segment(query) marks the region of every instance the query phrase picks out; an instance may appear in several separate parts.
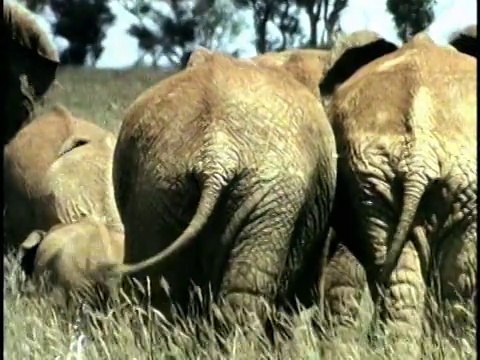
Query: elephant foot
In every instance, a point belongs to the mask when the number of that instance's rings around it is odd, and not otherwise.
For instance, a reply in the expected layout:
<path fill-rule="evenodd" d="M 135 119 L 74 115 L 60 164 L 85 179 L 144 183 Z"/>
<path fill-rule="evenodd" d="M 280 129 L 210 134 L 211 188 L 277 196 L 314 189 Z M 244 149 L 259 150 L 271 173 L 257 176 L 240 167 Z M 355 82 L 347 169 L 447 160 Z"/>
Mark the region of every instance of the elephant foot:
<path fill-rule="evenodd" d="M 325 318 L 327 321 L 329 326 L 336 328 L 337 327 L 354 328 L 358 325 L 360 309 L 360 305 L 363 291 L 352 287 L 343 286 L 332 289 L 326 294 L 325 309 Z"/>
<path fill-rule="evenodd" d="M 265 298 L 259 295 L 255 295 L 242 293 L 229 293 L 223 296 L 218 308 L 214 309 L 215 325 L 216 329 L 224 338 L 232 334 L 235 329 L 251 333 L 252 332 L 258 333 L 260 337 L 265 336 L 272 344 L 274 341 L 274 332 L 277 330 L 275 313 L 270 304 Z"/>

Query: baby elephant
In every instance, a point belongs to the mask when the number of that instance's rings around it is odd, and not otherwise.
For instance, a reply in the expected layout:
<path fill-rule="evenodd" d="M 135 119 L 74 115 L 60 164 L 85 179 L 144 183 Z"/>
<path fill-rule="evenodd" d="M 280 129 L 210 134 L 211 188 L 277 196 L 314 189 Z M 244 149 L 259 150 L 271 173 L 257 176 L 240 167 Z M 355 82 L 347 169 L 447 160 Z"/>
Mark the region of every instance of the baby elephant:
<path fill-rule="evenodd" d="M 123 230 L 110 227 L 90 217 L 86 217 L 74 223 L 54 225 L 48 232 L 41 230 L 32 231 L 20 246 L 21 255 L 21 265 L 27 276 L 35 278 L 47 272 L 51 273 L 47 283 L 54 285 L 55 290 L 60 291 L 64 299 L 69 300 L 72 293 L 77 294 L 84 298 L 92 295 L 98 291 L 105 292 L 106 288 L 105 284 L 101 283 L 96 275 L 96 269 L 99 264 L 105 262 L 122 263 L 124 253 L 124 235 Z"/>

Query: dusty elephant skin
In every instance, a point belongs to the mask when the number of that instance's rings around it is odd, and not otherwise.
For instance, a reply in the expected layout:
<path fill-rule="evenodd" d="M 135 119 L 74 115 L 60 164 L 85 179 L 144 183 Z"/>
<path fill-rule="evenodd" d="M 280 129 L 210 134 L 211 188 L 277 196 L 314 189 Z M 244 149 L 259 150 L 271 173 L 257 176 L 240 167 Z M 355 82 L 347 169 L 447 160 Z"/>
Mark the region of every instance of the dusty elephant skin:
<path fill-rule="evenodd" d="M 76 118 L 62 106 L 56 106 L 49 112 L 36 118 L 18 132 L 9 144 L 5 147 L 4 160 L 5 225 L 7 229 L 4 245 L 4 252 L 7 250 L 5 246 L 17 248 L 30 232 L 36 229 L 47 230 L 58 222 L 57 218 L 50 219 L 45 216 L 45 207 L 42 202 L 46 193 L 44 186 L 45 177 L 49 168 L 59 156 L 65 142 L 74 134 L 87 139 L 100 139 L 112 135 L 107 131 L 88 121 Z"/>
<path fill-rule="evenodd" d="M 364 265 L 373 300 L 377 305 L 379 319 L 386 323 L 393 345 L 399 330 L 405 336 L 421 337 L 422 316 L 425 305 L 425 290 L 430 284 L 434 270 L 439 270 L 440 296 L 443 303 L 453 305 L 450 309 L 469 301 L 475 291 L 476 250 L 476 59 L 459 52 L 424 41 L 413 41 L 396 50 L 394 45 L 370 33 L 371 40 L 360 44 L 345 38 L 332 53 L 335 58 L 331 62 L 320 88 L 327 104 L 327 111 L 337 140 L 338 162 L 338 194 L 334 208 L 333 225 L 339 237 Z M 352 222 L 351 226 L 344 226 L 344 218 Z M 384 297 L 379 297 L 379 289 L 383 289 Z M 457 329 L 461 319 L 457 316 Z"/>
<path fill-rule="evenodd" d="M 123 241 L 124 237 L 123 229 L 112 228 L 92 218 L 84 218 L 77 222 L 69 224 L 58 224 L 54 226 L 47 232 L 40 230 L 33 230 L 20 246 L 21 254 L 21 265 L 27 276 L 33 276 L 34 281 L 41 275 L 49 272 L 48 285 L 53 286 L 53 290 L 59 291 L 62 296 L 59 300 L 71 301 L 76 296 L 80 296 L 82 300 L 97 300 L 91 296 L 98 294 L 94 290 L 104 291 L 103 284 L 97 282 L 96 271 L 97 264 L 106 262 L 121 263 L 124 253 Z"/>
<path fill-rule="evenodd" d="M 56 71 L 59 64 L 57 52 L 42 29 L 38 25 L 31 12 L 19 4 L 11 2 L 5 2 L 3 6 L 3 16 L 5 43 L 4 53 L 7 58 L 7 78 L 4 84 L 9 84 L 5 103 L 7 104 L 4 122 L 3 137 L 3 146 L 7 144 L 24 124 L 29 121 L 35 102 L 41 99 L 55 79 Z"/>
<path fill-rule="evenodd" d="M 243 310 L 256 312 L 263 323 L 267 314 L 262 302 L 271 305 L 286 305 L 296 296 L 306 301 L 317 281 L 318 255 L 333 202 L 336 173 L 335 147 L 333 134 L 320 104 L 306 88 L 290 77 L 277 77 L 277 72 L 203 49 L 191 55 L 187 69 L 164 80 L 141 95 L 130 107 L 123 121 L 114 155 L 113 178 L 116 201 L 125 229 L 125 264 L 110 270 L 125 275 L 131 275 L 142 281 L 149 275 L 152 282 L 151 303 L 163 310 L 170 305 L 158 282 L 163 275 L 169 284 L 169 294 L 176 304 L 187 306 L 190 280 L 206 290 L 209 284 L 226 315 L 231 311 L 239 317 Z"/>

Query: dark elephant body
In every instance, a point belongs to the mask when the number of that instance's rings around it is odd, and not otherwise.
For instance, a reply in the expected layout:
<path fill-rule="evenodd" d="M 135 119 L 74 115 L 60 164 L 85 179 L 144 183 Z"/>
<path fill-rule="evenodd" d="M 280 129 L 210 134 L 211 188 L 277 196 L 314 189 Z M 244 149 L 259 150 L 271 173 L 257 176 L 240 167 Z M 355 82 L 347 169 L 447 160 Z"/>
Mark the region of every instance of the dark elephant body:
<path fill-rule="evenodd" d="M 439 269 L 441 289 L 438 293 L 443 302 L 462 306 L 474 295 L 476 263 L 476 120 L 476 59 L 448 47 L 442 47 L 418 37 L 399 49 L 380 38 L 366 45 L 354 47 L 344 52 L 327 72 L 321 87 L 322 95 L 329 97 L 328 112 L 337 141 L 338 161 L 338 189 L 332 224 L 341 239 L 364 265 L 374 302 L 378 304 L 380 319 L 388 324 L 393 339 L 402 339 L 394 329 L 417 339 L 421 334 L 426 288 L 430 285 L 431 275 Z M 344 218 L 351 220 L 351 226 L 345 226 Z M 327 84 L 325 79 L 338 81 Z"/>
<path fill-rule="evenodd" d="M 298 297 L 306 299 L 310 290 L 316 286 L 319 246 L 326 234 L 334 193 L 336 174 L 336 161 L 333 134 L 320 104 L 306 88 L 287 76 L 279 76 L 275 70 L 261 68 L 250 62 L 233 59 L 223 55 L 207 53 L 189 58 L 196 60 L 187 69 L 163 81 L 140 96 L 128 110 L 121 128 L 114 156 L 113 182 L 118 208 L 125 227 L 125 264 L 142 262 L 138 265 L 123 265 L 120 272 L 140 279 L 149 274 L 152 284 L 152 304 L 162 308 L 167 301 L 157 282 L 161 274 L 168 281 L 170 294 L 175 302 L 186 305 L 190 281 L 194 282 L 206 289 L 210 284 L 215 299 L 222 298 L 238 312 L 243 308 L 256 311 L 263 318 L 262 303 L 283 305 Z M 142 261 L 157 254 L 154 260 Z"/>
<path fill-rule="evenodd" d="M 3 145 L 7 144 L 17 132 L 30 118 L 34 109 L 35 102 L 43 97 L 55 79 L 56 71 L 59 64 L 57 52 L 45 33 L 36 22 L 31 12 L 18 3 L 6 2 L 3 6 L 3 21 L 5 41 L 3 45 L 7 63 L 7 78 L 4 85 L 8 84 L 6 91 L 6 111 L 2 120 L 5 125 L 3 132 Z"/>

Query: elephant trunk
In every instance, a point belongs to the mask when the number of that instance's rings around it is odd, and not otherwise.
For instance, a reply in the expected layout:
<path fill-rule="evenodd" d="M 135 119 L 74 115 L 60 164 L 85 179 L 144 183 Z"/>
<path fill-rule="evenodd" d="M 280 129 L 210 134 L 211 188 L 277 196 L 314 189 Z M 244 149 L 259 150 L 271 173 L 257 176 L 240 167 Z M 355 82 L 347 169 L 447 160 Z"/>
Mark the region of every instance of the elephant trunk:
<path fill-rule="evenodd" d="M 425 190 L 427 186 L 427 181 L 422 175 L 418 174 L 415 176 L 410 177 L 405 180 L 404 186 L 403 203 L 398 225 L 389 249 L 387 251 L 381 275 L 381 284 L 385 284 L 390 277 L 399 259 L 403 249 L 407 241 L 416 213 Z M 424 249 L 428 248 L 427 244 L 414 244 L 417 249 Z M 425 239 L 414 236 L 411 241 L 417 242 L 421 242 Z M 420 259 L 426 263 L 429 259 Z M 419 254 L 422 256 L 428 256 L 428 254 Z"/>
<path fill-rule="evenodd" d="M 123 264 L 116 267 L 116 271 L 122 276 L 129 275 L 136 273 L 156 264 L 160 263 L 185 248 L 196 239 L 201 230 L 203 229 L 211 215 L 222 194 L 224 187 L 221 182 L 218 181 L 218 177 L 212 176 L 207 179 L 204 185 L 198 205 L 197 209 L 193 217 L 188 226 L 180 236 L 164 250 L 153 256 L 136 264 Z"/>

